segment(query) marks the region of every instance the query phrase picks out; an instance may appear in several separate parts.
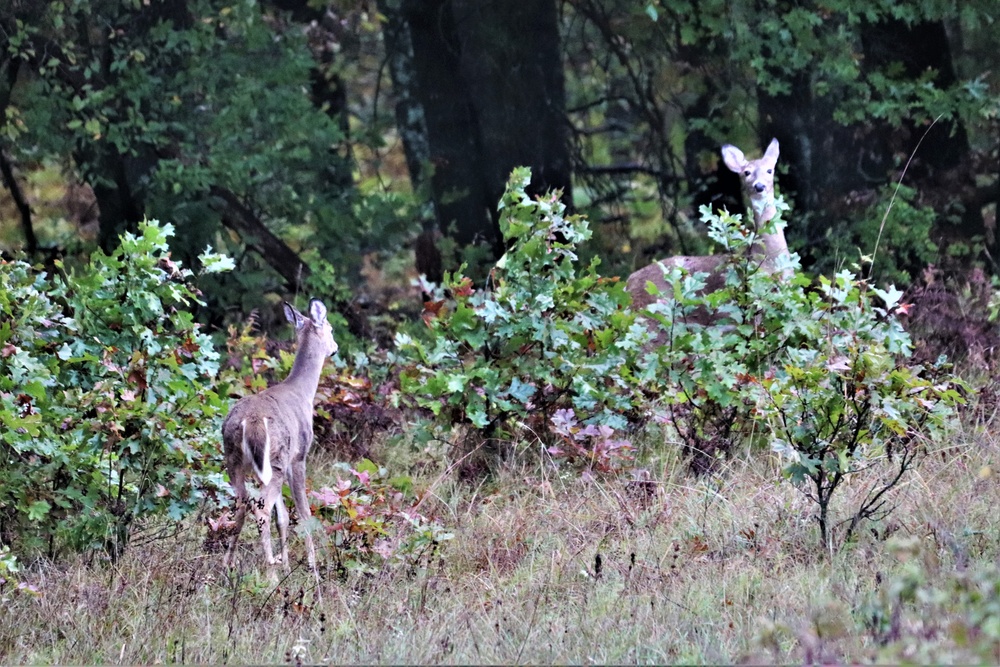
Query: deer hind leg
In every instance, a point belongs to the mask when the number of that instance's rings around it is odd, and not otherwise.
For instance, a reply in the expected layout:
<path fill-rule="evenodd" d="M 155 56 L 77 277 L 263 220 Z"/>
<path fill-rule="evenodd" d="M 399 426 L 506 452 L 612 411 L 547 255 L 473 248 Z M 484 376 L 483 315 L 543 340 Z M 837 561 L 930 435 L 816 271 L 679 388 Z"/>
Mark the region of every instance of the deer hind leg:
<path fill-rule="evenodd" d="M 275 508 L 277 513 L 278 529 L 279 533 L 281 554 L 280 558 L 286 572 L 290 570 L 290 562 L 288 552 L 288 541 L 289 513 L 283 501 L 280 486 L 279 488 Z"/>
<path fill-rule="evenodd" d="M 319 577 L 314 545 L 308 520 L 311 518 L 311 514 L 305 488 L 305 459 L 292 462 L 289 479 L 289 483 L 299 520 L 305 524 L 302 532 L 306 546 L 309 565 L 317 582 Z"/>
<path fill-rule="evenodd" d="M 262 493 L 255 506 L 255 513 L 268 575 L 270 579 L 275 580 L 276 578 L 274 567 L 277 561 L 274 556 L 271 538 L 271 515 L 276 502 L 281 502 L 281 488 L 283 484 L 283 476 L 279 470 L 275 469 L 268 484 L 262 488 Z M 281 513 L 284 509 L 282 502 L 282 508 L 279 512 L 279 531 L 281 523 Z"/>
<path fill-rule="evenodd" d="M 230 467 L 230 481 L 235 493 L 235 507 L 233 532 L 223 561 L 225 568 L 233 567 L 235 553 L 242 528 L 245 521 L 248 503 L 248 498 L 243 471 Z"/>

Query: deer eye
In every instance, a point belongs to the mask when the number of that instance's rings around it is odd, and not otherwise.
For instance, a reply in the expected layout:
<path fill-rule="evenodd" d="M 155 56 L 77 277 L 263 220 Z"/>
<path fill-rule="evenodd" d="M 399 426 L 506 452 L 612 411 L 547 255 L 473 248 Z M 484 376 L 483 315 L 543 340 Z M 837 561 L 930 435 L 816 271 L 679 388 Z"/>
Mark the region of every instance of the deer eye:
<path fill-rule="evenodd" d="M 744 173 L 745 176 L 749 176 L 751 175 L 751 171 L 749 170 L 745 170 Z"/>
<path fill-rule="evenodd" d="M 768 174 L 772 174 L 773 172 L 773 170 L 772 169 L 768 169 L 767 172 Z"/>

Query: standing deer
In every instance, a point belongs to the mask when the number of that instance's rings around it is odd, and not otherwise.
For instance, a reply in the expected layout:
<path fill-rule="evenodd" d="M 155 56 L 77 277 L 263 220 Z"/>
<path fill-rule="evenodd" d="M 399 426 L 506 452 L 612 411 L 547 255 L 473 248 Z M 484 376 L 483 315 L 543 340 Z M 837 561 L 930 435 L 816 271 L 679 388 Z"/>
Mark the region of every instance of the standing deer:
<path fill-rule="evenodd" d="M 740 149 L 732 145 L 724 145 L 721 150 L 724 162 L 729 169 L 742 177 L 744 191 L 750 200 L 753 217 L 753 229 L 758 232 L 776 215 L 774 196 L 774 172 L 779 153 L 778 139 L 772 139 L 763 156 L 756 160 L 747 160 Z M 666 284 L 663 267 L 679 267 L 690 273 L 708 273 L 704 292 L 713 292 L 723 287 L 725 283 L 724 265 L 726 257 L 722 254 L 701 256 L 676 256 L 665 259 L 637 270 L 628 277 L 626 287 L 632 296 L 634 309 L 643 309 L 655 302 L 658 298 L 650 294 L 646 287 L 649 282 L 655 284 L 661 294 L 669 294 L 673 289 Z M 759 233 L 759 239 L 748 249 L 754 259 L 759 261 L 764 271 L 772 273 L 776 270 L 778 257 L 789 254 L 782 228 L 769 233 Z M 699 324 L 710 324 L 713 320 L 712 314 L 696 311 L 690 319 Z"/>
<path fill-rule="evenodd" d="M 248 505 L 252 505 L 259 530 L 269 578 L 275 579 L 274 565 L 277 561 L 273 555 L 270 526 L 272 508 L 276 506 L 281 547 L 280 560 L 286 571 L 290 570 L 287 544 L 289 515 L 282 499 L 282 486 L 287 480 L 299 518 L 307 520 L 311 515 L 306 494 L 306 458 L 313 439 L 313 402 L 322 368 L 326 358 L 336 353 L 338 346 L 334 339 L 325 304 L 314 298 L 310 303 L 308 319 L 286 302 L 283 309 L 287 320 L 294 325 L 297 339 L 297 352 L 291 372 L 285 380 L 255 395 L 246 396 L 235 403 L 224 421 L 222 429 L 226 464 L 236 497 L 235 532 L 232 537 L 224 561 L 227 567 L 231 567 Z M 256 503 L 248 500 L 246 478 L 252 473 L 261 486 L 261 497 Z M 304 535 L 310 568 L 318 581 L 318 573 L 312 537 L 307 530 Z"/>

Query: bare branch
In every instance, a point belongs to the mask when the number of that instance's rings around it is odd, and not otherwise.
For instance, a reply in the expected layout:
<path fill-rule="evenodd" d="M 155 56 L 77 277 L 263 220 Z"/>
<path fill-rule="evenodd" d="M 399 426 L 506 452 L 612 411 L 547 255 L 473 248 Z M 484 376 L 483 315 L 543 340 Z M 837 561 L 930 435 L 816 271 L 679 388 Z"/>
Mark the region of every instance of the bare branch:
<path fill-rule="evenodd" d="M 14 176 L 12 164 L 4 152 L 0 149 L 0 172 L 20 214 L 22 227 L 25 238 L 26 250 L 31 256 L 38 250 L 38 242 L 33 229 L 31 209 L 21 189 Z"/>
<path fill-rule="evenodd" d="M 309 276 L 310 270 L 293 249 L 271 231 L 255 213 L 233 191 L 217 186 L 211 186 L 210 195 L 222 202 L 221 211 L 223 224 L 237 233 L 248 247 L 252 248 L 284 279 L 287 289 L 293 293 L 297 292 L 303 280 Z"/>

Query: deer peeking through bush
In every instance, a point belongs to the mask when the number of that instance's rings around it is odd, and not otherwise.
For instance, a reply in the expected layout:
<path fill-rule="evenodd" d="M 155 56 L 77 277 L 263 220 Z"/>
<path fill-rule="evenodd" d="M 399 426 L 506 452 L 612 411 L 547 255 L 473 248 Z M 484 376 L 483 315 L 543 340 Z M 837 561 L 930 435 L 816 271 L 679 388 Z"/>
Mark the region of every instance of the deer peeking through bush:
<path fill-rule="evenodd" d="M 730 170 L 740 175 L 753 215 L 753 229 L 760 237 L 747 248 L 752 260 L 759 262 L 762 269 L 770 274 L 777 270 L 778 257 L 789 254 L 782 227 L 764 231 L 777 212 L 774 196 L 774 173 L 779 153 L 778 139 L 772 139 L 763 156 L 756 160 L 747 160 L 742 151 L 733 145 L 724 145 L 721 150 L 724 162 Z M 678 267 L 690 274 L 702 273 L 707 274 L 704 293 L 716 292 L 724 286 L 726 254 L 697 256 L 674 256 L 655 262 L 632 273 L 627 280 L 627 290 L 632 296 L 634 309 L 643 309 L 658 301 L 661 295 L 672 295 L 672 290 L 665 278 L 665 268 Z M 690 321 L 697 324 L 711 324 L 715 319 L 714 314 L 700 311 Z M 651 292 L 649 286 L 650 282 L 657 288 Z"/>

